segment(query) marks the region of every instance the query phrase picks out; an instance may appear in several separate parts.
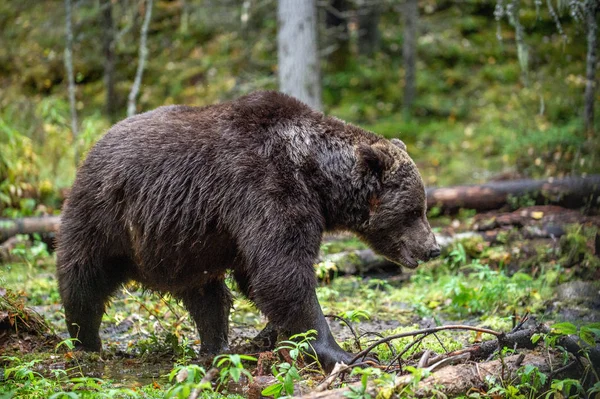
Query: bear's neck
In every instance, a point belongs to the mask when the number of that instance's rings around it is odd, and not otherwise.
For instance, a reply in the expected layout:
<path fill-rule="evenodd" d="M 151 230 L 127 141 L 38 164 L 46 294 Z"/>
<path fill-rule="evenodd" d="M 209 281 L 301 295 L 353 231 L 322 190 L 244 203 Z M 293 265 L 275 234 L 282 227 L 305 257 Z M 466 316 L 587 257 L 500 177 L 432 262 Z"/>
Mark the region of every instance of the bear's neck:
<path fill-rule="evenodd" d="M 358 175 L 356 168 L 356 156 L 355 149 L 358 143 L 372 143 L 380 138 L 371 133 L 349 124 L 344 123 L 334 118 L 326 118 L 325 125 L 328 131 L 323 137 L 324 141 L 314 150 L 317 155 L 317 169 L 320 173 L 313 174 L 312 187 L 318 193 L 325 222 L 325 231 L 346 230 L 357 232 L 360 228 L 369 218 L 369 201 L 377 189 L 376 182 Z"/>

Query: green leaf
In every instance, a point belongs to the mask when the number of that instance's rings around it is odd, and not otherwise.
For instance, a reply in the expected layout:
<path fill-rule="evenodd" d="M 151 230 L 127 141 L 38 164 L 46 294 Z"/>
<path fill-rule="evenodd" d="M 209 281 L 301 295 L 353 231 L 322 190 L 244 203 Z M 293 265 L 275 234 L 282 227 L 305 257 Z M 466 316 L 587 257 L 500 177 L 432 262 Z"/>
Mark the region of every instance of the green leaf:
<path fill-rule="evenodd" d="M 576 334 L 577 332 L 577 327 L 573 324 L 568 322 L 565 322 L 561 323 L 557 323 L 551 326 L 553 333 L 564 335 Z"/>
<path fill-rule="evenodd" d="M 273 396 L 277 397 L 280 396 L 281 391 L 283 387 L 283 383 L 276 383 L 267 387 L 261 391 L 261 395 L 266 396 Z"/>
<path fill-rule="evenodd" d="M 594 330 L 584 327 L 582 327 L 580 331 L 579 337 L 590 346 L 595 346 L 596 334 L 592 331 Z"/>
<path fill-rule="evenodd" d="M 284 388 L 287 394 L 291 396 L 294 392 L 294 381 L 290 374 L 288 373 L 284 379 Z"/>
<path fill-rule="evenodd" d="M 241 369 L 237 368 L 231 368 L 229 371 L 231 378 L 235 381 L 233 382 L 238 382 L 241 376 Z"/>

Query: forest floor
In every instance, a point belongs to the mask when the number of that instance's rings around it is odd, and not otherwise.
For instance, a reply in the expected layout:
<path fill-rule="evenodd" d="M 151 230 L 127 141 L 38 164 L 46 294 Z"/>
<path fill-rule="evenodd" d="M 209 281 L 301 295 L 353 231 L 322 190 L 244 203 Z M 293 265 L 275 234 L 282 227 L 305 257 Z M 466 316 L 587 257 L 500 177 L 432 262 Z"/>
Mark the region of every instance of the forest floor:
<path fill-rule="evenodd" d="M 598 225 L 594 219 L 581 216 L 581 223 L 552 224 L 552 215 L 536 209 L 480 216 L 464 211 L 458 218 L 438 217 L 432 222 L 438 235 L 450 237 L 440 258 L 420 266 L 416 271 L 389 269 L 363 270 L 363 275 L 347 275 L 328 260 L 315 266 L 322 279 L 317 293 L 325 314 L 338 316 L 329 319 L 333 334 L 345 349 L 355 353 L 385 336 L 456 324 L 502 332 L 516 331 L 514 327 L 538 329 L 543 342 L 532 353 L 559 361 L 558 370 L 567 367 L 566 374 L 545 373 L 552 377 L 540 383 L 541 366 L 523 364 L 515 369 L 513 375 L 502 378 L 482 378 L 480 385 L 453 397 L 508 397 L 510 390 L 542 398 L 548 391 L 566 395 L 587 391 L 592 398 L 600 386 L 586 359 L 578 362 L 556 343 L 569 334 L 593 342 L 600 338 L 600 270 Z M 212 359 L 197 358 L 199 343 L 197 333 L 185 310 L 173 298 L 142 290 L 132 283 L 118 292 L 105 313 L 101 333 L 105 350 L 100 355 L 74 351 L 66 332 L 56 281 L 54 257 L 42 241 L 24 241 L 12 250 L 12 258 L 0 266 L 0 371 L 0 383 L 0 397 L 107 397 L 188 397 L 195 392 L 205 397 L 236 395 L 259 397 L 251 389 L 282 396 L 291 385 L 297 394 L 312 391 L 326 376 L 284 342 L 276 352 L 259 348 L 250 340 L 267 324 L 263 316 L 232 287 L 236 298 L 230 319 L 230 356 L 223 357 L 210 383 L 199 384 L 205 370 L 211 369 Z M 344 390 L 352 397 L 368 397 L 390 387 L 390 379 L 381 375 L 410 375 L 413 381 L 389 391 L 403 397 L 421 396 L 418 384 L 427 381 L 428 372 L 419 373 L 416 367 L 426 350 L 439 357 L 496 338 L 483 332 L 460 330 L 445 330 L 436 333 L 403 337 L 375 347 L 372 353 L 391 374 L 376 368 L 366 369 L 364 382 Z M 365 248 L 355 237 L 344 236 L 326 240 L 322 248 L 324 260 L 333 253 Z M 487 361 L 530 351 L 517 347 L 487 356 Z M 360 379 L 359 371 L 331 382 L 333 389 Z M 515 224 L 502 224 L 512 215 L 529 215 Z M 256 359 L 235 357 L 236 352 Z M 573 380 L 569 386 L 556 382 Z"/>

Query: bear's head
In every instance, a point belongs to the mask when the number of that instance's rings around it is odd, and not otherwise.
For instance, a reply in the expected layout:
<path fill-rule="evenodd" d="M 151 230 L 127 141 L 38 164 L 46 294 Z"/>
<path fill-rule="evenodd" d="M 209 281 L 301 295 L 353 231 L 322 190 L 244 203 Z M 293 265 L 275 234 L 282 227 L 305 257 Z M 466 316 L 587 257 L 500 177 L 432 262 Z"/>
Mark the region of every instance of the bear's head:
<path fill-rule="evenodd" d="M 369 200 L 369 215 L 366 221 L 357 229 L 357 233 L 377 252 L 392 261 L 410 268 L 418 267 L 419 261 L 426 261 L 440 255 L 440 249 L 426 217 L 426 196 L 423 182 L 415 164 L 407 153 L 405 144 L 396 138 L 391 140 L 382 140 L 370 145 L 362 144 L 356 147 L 356 173 L 371 183 L 372 191 Z"/>

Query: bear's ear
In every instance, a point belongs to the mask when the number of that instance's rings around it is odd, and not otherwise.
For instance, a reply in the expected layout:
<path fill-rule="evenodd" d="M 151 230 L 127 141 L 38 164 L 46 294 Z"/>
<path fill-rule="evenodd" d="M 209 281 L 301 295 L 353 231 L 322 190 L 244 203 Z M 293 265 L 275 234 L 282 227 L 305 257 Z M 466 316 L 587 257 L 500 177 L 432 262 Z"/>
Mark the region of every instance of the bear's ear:
<path fill-rule="evenodd" d="M 362 172 L 370 171 L 379 177 L 383 175 L 384 171 L 388 169 L 393 165 L 394 159 L 383 147 L 375 145 L 359 144 L 356 150 L 359 169 Z"/>
<path fill-rule="evenodd" d="M 389 141 L 393 144 L 401 149 L 405 151 L 407 151 L 407 148 L 404 142 L 397 138 L 393 138 Z"/>

